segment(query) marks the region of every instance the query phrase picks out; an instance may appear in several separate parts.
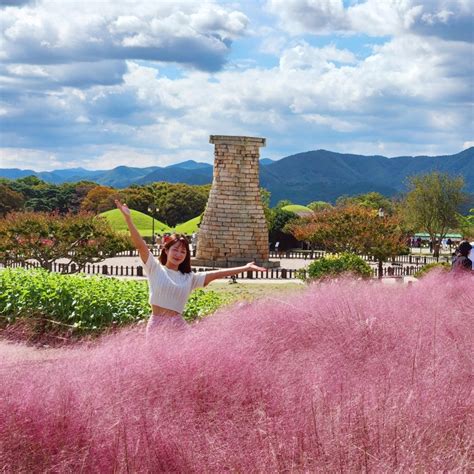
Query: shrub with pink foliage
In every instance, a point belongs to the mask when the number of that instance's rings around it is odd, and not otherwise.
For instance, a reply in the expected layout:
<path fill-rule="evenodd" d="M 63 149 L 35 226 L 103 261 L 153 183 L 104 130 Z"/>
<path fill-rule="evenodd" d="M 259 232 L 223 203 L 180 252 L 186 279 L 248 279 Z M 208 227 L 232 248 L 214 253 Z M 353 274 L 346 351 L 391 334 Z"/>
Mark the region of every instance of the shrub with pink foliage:
<path fill-rule="evenodd" d="M 146 342 L 143 330 L 124 330 L 93 345 L 62 350 L 46 360 L 4 359 L 0 368 L 0 466 L 7 472 L 253 472 L 403 472 L 472 471 L 472 390 L 473 280 L 469 277 L 430 275 L 410 287 L 348 280 L 312 285 L 306 292 L 280 299 L 268 298 L 252 303 L 225 309 L 181 332 L 165 327 Z"/>

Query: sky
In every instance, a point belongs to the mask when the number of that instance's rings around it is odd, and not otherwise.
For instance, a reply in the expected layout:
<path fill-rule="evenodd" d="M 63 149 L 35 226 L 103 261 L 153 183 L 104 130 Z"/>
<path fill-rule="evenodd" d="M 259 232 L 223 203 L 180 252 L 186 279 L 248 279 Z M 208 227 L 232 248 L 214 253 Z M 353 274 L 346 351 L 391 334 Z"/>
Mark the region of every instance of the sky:
<path fill-rule="evenodd" d="M 0 168 L 32 169 L 36 171 L 71 168 L 110 169 L 119 166 L 166 166 L 188 160 L 213 163 L 213 145 L 209 144 L 209 135 L 241 135 L 267 138 L 267 146 L 261 149 L 261 157 L 276 159 L 304 151 L 324 149 L 338 152 L 385 156 L 454 154 L 474 145 L 474 97 L 473 0 L 247 0 L 241 1 L 171 0 L 0 0 Z"/>

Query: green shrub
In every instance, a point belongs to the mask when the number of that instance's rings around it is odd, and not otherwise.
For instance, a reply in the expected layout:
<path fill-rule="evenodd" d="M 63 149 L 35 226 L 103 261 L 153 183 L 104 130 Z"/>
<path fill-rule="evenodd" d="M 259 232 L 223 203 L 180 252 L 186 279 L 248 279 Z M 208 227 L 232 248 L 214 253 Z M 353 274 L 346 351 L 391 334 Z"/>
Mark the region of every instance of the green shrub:
<path fill-rule="evenodd" d="M 228 297 L 211 290 L 196 289 L 190 296 L 183 312 L 183 316 L 188 322 L 202 317 L 212 313 L 229 301 Z"/>
<path fill-rule="evenodd" d="M 49 272 L 42 269 L 5 269 L 0 271 L 0 325 L 13 323 L 20 318 L 39 318 L 46 322 L 45 328 L 59 326 L 72 333 L 85 333 L 98 332 L 112 326 L 120 326 L 146 319 L 151 312 L 148 300 L 148 288 L 145 281 L 116 279 L 100 276 L 87 276 L 83 274 L 67 275 Z M 227 302 L 227 298 L 212 291 L 196 290 L 190 297 L 184 311 L 184 317 L 189 320 L 208 315 Z"/>
<path fill-rule="evenodd" d="M 0 272 L 0 314 L 6 322 L 14 322 L 16 318 L 25 318 L 33 316 L 46 319 L 66 326 L 73 330 L 95 331 L 111 325 L 121 325 L 138 321 L 146 317 L 150 312 L 147 300 L 148 291 L 145 281 L 128 281 L 98 276 L 89 277 L 83 274 L 65 275 L 54 273 L 41 269 L 6 269 Z"/>
<path fill-rule="evenodd" d="M 314 261 L 307 267 L 306 272 L 300 272 L 299 277 L 306 280 L 314 280 L 348 273 L 365 278 L 368 278 L 372 276 L 372 268 L 360 257 L 351 253 L 340 253 L 342 254 L 328 255 L 320 259 Z"/>
<path fill-rule="evenodd" d="M 436 269 L 444 271 L 448 271 L 451 269 L 451 265 L 449 263 L 443 262 L 435 262 L 423 266 L 420 270 L 417 271 L 414 275 L 415 278 L 421 278 L 434 269 Z"/>

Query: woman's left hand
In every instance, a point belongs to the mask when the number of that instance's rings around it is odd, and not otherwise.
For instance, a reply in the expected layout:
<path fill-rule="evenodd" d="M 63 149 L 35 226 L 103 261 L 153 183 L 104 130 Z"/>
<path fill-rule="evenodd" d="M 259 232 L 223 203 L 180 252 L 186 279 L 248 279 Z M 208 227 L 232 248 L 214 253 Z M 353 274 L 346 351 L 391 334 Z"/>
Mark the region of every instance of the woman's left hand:
<path fill-rule="evenodd" d="M 258 266 L 254 263 L 256 262 L 251 262 L 245 265 L 245 266 L 247 270 L 260 271 L 265 271 L 265 272 L 269 269 L 262 267 Z"/>

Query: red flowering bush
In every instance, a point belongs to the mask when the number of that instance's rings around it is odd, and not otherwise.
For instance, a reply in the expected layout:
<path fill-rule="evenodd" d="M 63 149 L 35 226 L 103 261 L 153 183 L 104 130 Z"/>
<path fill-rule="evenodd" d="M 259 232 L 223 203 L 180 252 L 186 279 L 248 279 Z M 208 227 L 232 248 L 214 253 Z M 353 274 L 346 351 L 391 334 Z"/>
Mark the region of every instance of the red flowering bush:
<path fill-rule="evenodd" d="M 129 239 L 113 231 L 105 220 L 88 213 L 61 215 L 57 213 L 29 212 L 17 212 L 8 214 L 0 223 L 0 261 L 6 262 L 25 262 L 29 260 L 37 261 L 44 268 L 49 269 L 54 261 L 61 258 L 69 258 L 69 265 L 74 263 L 78 272 L 88 263 L 96 263 L 114 255 L 118 252 L 132 248 Z"/>

